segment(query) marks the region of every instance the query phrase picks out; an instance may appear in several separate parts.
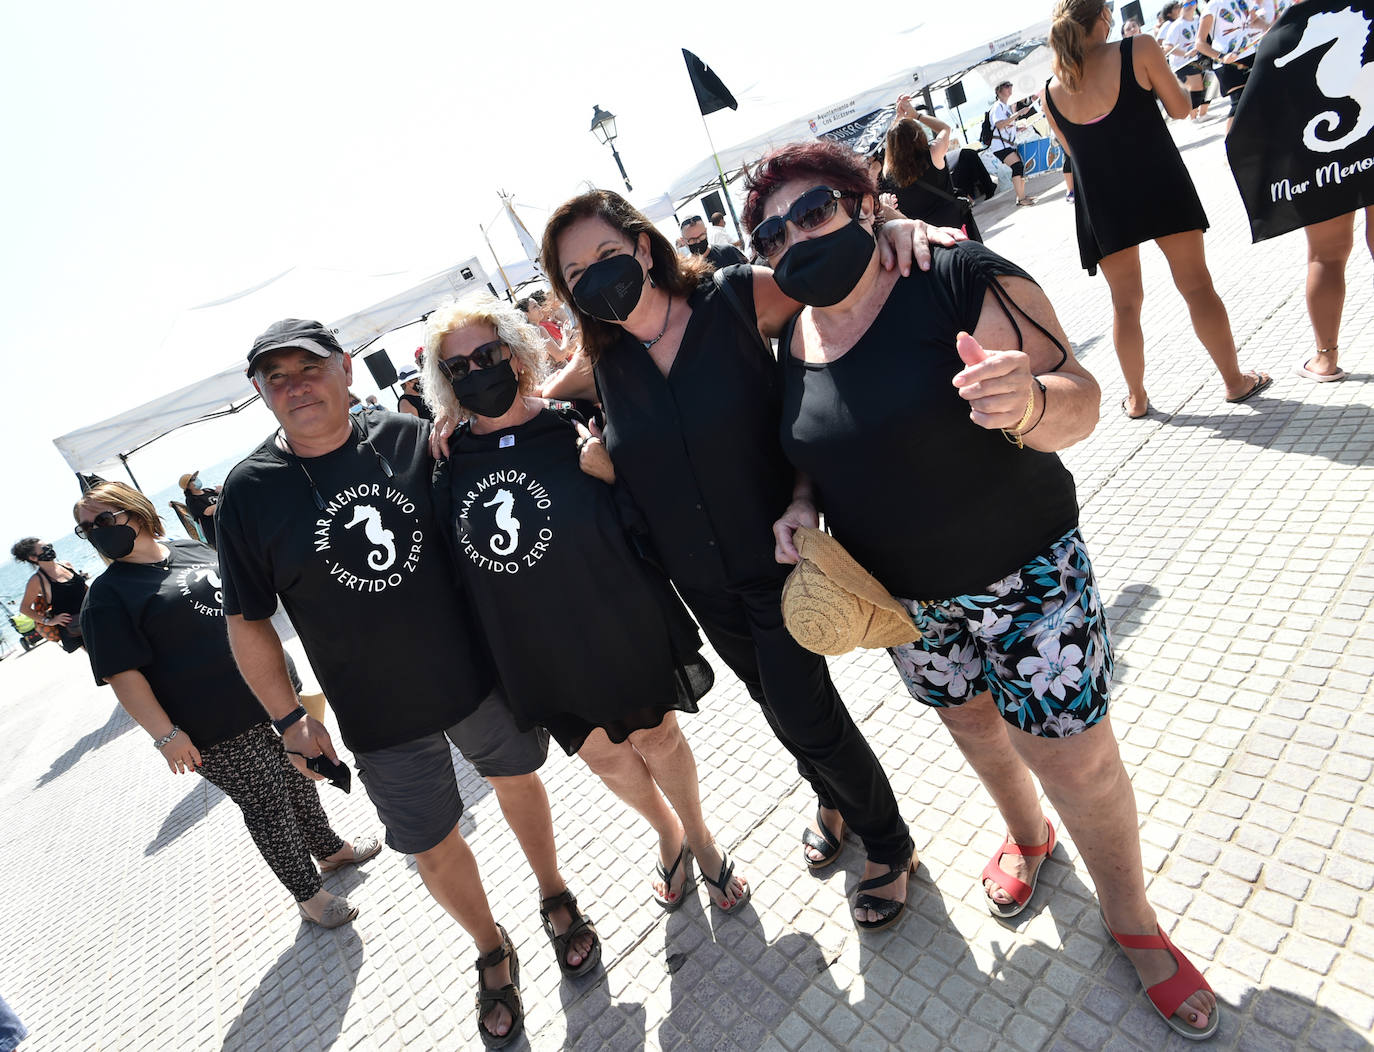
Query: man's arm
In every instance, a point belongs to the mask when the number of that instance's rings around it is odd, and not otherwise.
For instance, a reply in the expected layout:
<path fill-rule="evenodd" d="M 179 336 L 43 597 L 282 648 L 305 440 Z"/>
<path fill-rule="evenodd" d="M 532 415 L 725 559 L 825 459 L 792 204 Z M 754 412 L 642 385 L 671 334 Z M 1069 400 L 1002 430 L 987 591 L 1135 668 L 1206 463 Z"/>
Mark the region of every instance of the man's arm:
<path fill-rule="evenodd" d="M 239 615 L 226 615 L 230 645 L 241 674 L 272 720 L 282 719 L 295 710 L 300 703 L 288 676 L 282 643 L 269 619 L 250 621 Z M 326 728 L 311 717 L 305 716 L 289 727 L 282 734 L 283 746 L 288 750 L 309 758 L 323 753 L 336 762 L 338 757 Z"/>

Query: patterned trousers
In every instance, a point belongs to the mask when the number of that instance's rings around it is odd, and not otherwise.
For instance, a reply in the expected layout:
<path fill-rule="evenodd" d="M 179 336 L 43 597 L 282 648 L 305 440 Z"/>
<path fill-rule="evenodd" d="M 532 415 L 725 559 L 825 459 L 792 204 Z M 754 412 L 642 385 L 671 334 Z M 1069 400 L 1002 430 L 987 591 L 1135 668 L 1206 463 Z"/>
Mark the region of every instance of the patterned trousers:
<path fill-rule="evenodd" d="M 202 765 L 198 772 L 219 788 L 241 809 L 248 831 L 271 870 L 298 902 L 305 902 L 322 888 L 322 879 L 310 856 L 322 859 L 342 849 L 344 842 L 331 828 L 314 783 L 292 766 L 271 724 L 264 722 L 230 740 L 201 749 Z"/>

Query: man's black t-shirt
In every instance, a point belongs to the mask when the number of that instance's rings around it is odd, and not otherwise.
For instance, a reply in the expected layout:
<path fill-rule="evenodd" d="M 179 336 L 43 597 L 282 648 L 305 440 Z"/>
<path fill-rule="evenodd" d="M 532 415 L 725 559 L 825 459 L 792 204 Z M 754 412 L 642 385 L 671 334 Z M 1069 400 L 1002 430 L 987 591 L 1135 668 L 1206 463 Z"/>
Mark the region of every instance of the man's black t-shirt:
<path fill-rule="evenodd" d="M 464 427 L 452 437 L 452 458 L 436 474 L 436 505 L 448 524 L 458 569 L 478 614 L 512 710 L 524 725 L 544 724 L 569 754 L 576 752 L 592 729 L 604 728 L 612 741 L 621 742 L 632 732 L 657 726 L 671 708 L 691 712 L 714 681 L 694 624 L 666 581 L 633 553 L 627 540 L 610 486 L 582 472 L 573 425 L 547 409 L 522 426 L 479 435 Z"/>
<path fill-rule="evenodd" d="M 790 503 L 794 474 L 782 453 L 778 431 L 780 389 L 778 364 L 760 338 L 735 312 L 712 280 L 706 280 L 688 297 L 692 312 L 668 377 L 664 377 L 642 345 L 629 334 L 599 357 L 594 373 L 607 418 L 605 440 L 619 477 L 642 511 L 663 564 L 676 585 L 700 591 L 778 586 L 790 568 L 775 562 L 772 525 Z M 749 315 L 753 314 L 752 269 L 738 266 L 720 272 Z"/>
<path fill-rule="evenodd" d="M 404 414 L 352 416 L 353 435 L 342 447 L 323 456 L 301 459 L 277 447 L 274 435 L 232 470 L 225 482 L 217 515 L 224 612 L 255 621 L 272 616 L 280 596 L 336 715 L 345 743 L 355 751 L 375 750 L 407 742 L 448 727 L 472 713 L 494 684 L 489 663 L 476 640 L 476 628 L 436 532 L 430 492 L 432 464 L 427 445 L 429 425 Z"/>
<path fill-rule="evenodd" d="M 718 269 L 733 265 L 743 264 L 747 262 L 747 258 L 739 249 L 732 245 L 712 246 L 706 253 L 708 260 Z"/>
<path fill-rule="evenodd" d="M 157 700 L 174 724 L 183 729 L 199 749 L 226 741 L 267 720 L 267 715 L 239 674 L 229 647 L 221 605 L 215 552 L 197 541 L 168 540 L 169 559 L 152 565 L 115 561 L 92 583 L 81 620 L 86 645 L 97 682 L 130 670 L 140 671 L 148 681 Z"/>
<path fill-rule="evenodd" d="M 841 358 L 812 365 L 785 353 L 782 441 L 790 461 L 812 478 L 827 525 L 851 555 L 895 595 L 910 599 L 939 599 L 978 592 L 1013 572 L 1078 523 L 1074 479 L 1055 454 L 1014 446 L 998 431 L 977 427 L 951 379 L 964 368 L 955 346 L 958 331 L 974 331 L 983 308 L 988 272 L 1031 279 L 1023 270 L 977 243 L 964 241 L 954 248 L 934 248 L 931 269 L 898 280 L 870 327 Z M 789 348 L 795 319 L 783 336 Z"/>

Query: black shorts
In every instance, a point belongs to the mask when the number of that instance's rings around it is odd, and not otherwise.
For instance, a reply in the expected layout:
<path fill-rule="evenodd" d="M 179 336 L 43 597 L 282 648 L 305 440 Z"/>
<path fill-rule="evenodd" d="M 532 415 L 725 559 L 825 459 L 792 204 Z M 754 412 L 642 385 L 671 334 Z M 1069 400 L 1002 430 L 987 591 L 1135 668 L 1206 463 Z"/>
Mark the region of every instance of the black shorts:
<path fill-rule="evenodd" d="M 1188 78 L 1192 76 L 1200 76 L 1204 73 L 1195 61 L 1190 61 L 1173 72 L 1180 82 L 1185 83 Z"/>
<path fill-rule="evenodd" d="M 1251 64 L 1248 60 L 1244 62 L 1230 63 L 1217 63 L 1214 67 L 1214 71 L 1217 77 L 1222 95 L 1229 97 L 1234 104 L 1238 102 L 1251 70 Z"/>
<path fill-rule="evenodd" d="M 993 149 L 994 156 L 1000 161 L 1005 162 L 1005 158 L 1012 153 L 1017 152 L 1018 151 L 1014 148 Z"/>

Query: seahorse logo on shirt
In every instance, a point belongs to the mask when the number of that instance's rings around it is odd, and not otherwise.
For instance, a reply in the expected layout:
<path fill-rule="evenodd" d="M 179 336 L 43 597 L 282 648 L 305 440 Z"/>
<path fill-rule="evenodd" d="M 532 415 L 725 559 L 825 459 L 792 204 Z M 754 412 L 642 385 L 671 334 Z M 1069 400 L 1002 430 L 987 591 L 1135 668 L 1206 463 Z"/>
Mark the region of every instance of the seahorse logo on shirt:
<path fill-rule="evenodd" d="M 1296 48 L 1273 61 L 1275 68 L 1282 68 L 1298 58 L 1329 44 L 1329 48 L 1319 61 L 1315 74 L 1316 88 L 1328 99 L 1353 101 L 1359 113 L 1349 131 L 1335 139 L 1327 137 L 1336 133 L 1342 122 L 1342 115 L 1332 108 L 1315 115 L 1304 128 L 1303 143 L 1310 151 L 1321 153 L 1337 152 L 1364 137 L 1374 126 L 1374 64 L 1364 64 L 1362 60 L 1371 27 L 1370 19 L 1350 8 L 1341 11 L 1317 13 L 1310 18 Z"/>
<path fill-rule="evenodd" d="M 373 569 L 379 571 L 387 570 L 394 562 L 396 557 L 393 531 L 383 527 L 380 512 L 373 506 L 366 504 L 354 504 L 352 518 L 345 525 L 346 530 L 363 523 L 365 535 L 375 549 L 368 554 L 367 563 Z"/>
<path fill-rule="evenodd" d="M 177 584 L 181 594 L 187 598 L 196 611 L 207 616 L 222 616 L 222 582 L 214 565 L 190 567 L 182 570 L 178 577 Z"/>
<path fill-rule="evenodd" d="M 484 503 L 484 507 L 496 507 L 495 524 L 500 533 L 491 537 L 489 543 L 491 550 L 499 555 L 508 555 L 515 551 L 518 545 L 520 523 L 513 513 L 515 501 L 513 494 L 508 489 L 499 489 L 490 500 Z"/>

